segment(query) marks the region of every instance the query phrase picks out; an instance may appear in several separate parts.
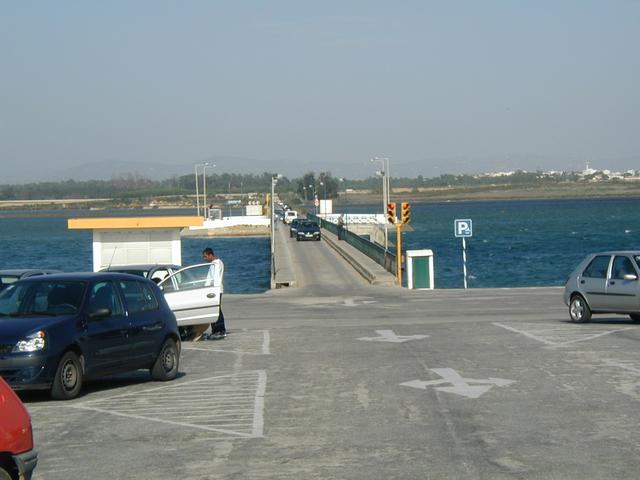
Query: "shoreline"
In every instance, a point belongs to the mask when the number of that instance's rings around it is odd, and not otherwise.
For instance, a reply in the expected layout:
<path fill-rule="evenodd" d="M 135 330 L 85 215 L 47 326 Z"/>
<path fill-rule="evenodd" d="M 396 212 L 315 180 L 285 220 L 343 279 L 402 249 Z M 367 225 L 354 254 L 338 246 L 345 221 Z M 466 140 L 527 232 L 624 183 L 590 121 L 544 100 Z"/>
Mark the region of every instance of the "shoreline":
<path fill-rule="evenodd" d="M 603 185 L 592 184 L 584 185 L 569 184 L 560 186 L 556 185 L 549 187 L 517 187 L 493 186 L 428 188 L 412 189 L 399 187 L 392 188 L 391 200 L 418 203 L 492 201 L 553 200 L 571 200 L 640 198 L 640 189 L 629 184 Z M 93 215 L 100 216 L 101 212 L 118 210 L 129 211 L 143 211 L 151 213 L 166 210 L 194 210 L 196 205 L 164 203 L 159 196 L 151 200 L 147 199 L 134 202 L 121 203 L 116 199 L 96 198 L 92 199 L 0 200 L 0 218 L 14 218 L 18 216 L 25 216 L 28 209 L 30 218 L 42 211 L 41 215 L 54 217 L 63 216 L 65 211 L 72 210 L 76 212 L 82 211 L 81 216 Z M 381 197 L 381 193 L 361 192 L 348 192 L 340 191 L 338 197 L 334 199 L 334 206 L 378 204 Z M 291 202 L 292 206 L 300 205 L 304 208 L 308 203 Z M 149 203 L 163 203 L 155 207 L 149 207 Z"/>

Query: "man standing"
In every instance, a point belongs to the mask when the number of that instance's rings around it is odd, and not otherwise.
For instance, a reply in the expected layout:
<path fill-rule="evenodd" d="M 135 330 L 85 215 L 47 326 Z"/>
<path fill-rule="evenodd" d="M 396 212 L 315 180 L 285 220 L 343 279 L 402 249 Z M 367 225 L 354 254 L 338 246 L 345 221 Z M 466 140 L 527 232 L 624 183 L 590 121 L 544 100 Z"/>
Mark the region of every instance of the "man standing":
<path fill-rule="evenodd" d="M 215 255 L 214 251 L 208 247 L 202 251 L 203 260 L 211 263 L 209 278 L 211 278 L 213 286 L 220 286 L 219 311 L 219 315 L 217 321 L 211 324 L 211 333 L 208 337 L 208 339 L 223 339 L 227 336 L 222 307 L 223 280 L 224 272 L 224 265 L 221 259 Z"/>
<path fill-rule="evenodd" d="M 338 216 L 337 224 L 338 240 L 343 240 L 345 235 L 344 233 L 345 223 L 343 214 L 340 214 L 339 218 Z"/>

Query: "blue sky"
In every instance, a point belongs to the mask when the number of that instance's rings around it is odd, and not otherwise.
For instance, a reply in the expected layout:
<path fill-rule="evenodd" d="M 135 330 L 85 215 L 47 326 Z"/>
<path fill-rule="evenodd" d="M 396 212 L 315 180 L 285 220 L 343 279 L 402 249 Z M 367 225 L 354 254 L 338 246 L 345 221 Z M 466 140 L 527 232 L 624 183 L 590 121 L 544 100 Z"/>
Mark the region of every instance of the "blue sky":
<path fill-rule="evenodd" d="M 640 1 L 634 1 L 326 1 L 59 1 L 0 3 L 0 157 L 7 181 L 35 181 L 52 171 L 105 161 L 186 166 L 212 158 L 220 171 L 278 171 L 290 176 L 329 170 L 335 175 L 359 178 L 373 174 L 371 156 L 389 156 L 392 174 L 407 176 L 513 169 L 582 169 L 587 160 L 596 168 L 640 168 Z"/>

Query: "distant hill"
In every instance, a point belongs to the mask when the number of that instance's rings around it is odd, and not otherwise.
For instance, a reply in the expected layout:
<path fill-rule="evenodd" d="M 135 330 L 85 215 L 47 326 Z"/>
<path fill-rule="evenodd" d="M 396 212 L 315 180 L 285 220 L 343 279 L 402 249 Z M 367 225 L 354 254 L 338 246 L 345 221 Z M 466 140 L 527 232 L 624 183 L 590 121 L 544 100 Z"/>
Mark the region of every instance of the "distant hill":
<path fill-rule="evenodd" d="M 207 169 L 208 174 L 219 173 L 261 173 L 267 169 L 259 169 L 262 162 L 253 159 L 238 157 L 225 157 L 221 156 L 184 164 L 166 164 L 147 162 L 137 162 L 117 160 L 104 160 L 86 163 L 71 167 L 41 167 L 36 170 L 29 170 L 14 165 L 5 170 L 0 183 L 5 184 L 19 184 L 51 181 L 54 182 L 70 180 L 82 181 L 93 180 L 110 180 L 117 177 L 138 176 L 157 181 L 183 175 L 194 174 L 194 164 L 208 162 L 216 167 Z"/>

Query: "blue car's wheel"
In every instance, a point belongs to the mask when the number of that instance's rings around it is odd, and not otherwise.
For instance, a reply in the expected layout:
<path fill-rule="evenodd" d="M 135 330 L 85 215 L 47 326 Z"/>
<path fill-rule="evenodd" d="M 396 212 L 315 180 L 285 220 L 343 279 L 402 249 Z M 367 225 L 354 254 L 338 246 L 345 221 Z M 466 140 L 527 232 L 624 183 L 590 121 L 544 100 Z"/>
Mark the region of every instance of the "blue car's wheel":
<path fill-rule="evenodd" d="M 62 357 L 57 368 L 51 391 L 52 398 L 60 400 L 66 400 L 74 398 L 78 395 L 81 389 L 83 380 L 83 374 L 81 361 L 76 353 L 72 351 L 68 351 Z"/>
<path fill-rule="evenodd" d="M 176 344 L 174 340 L 170 338 L 166 339 L 154 364 L 151 370 L 151 375 L 154 380 L 165 381 L 172 380 L 177 376 L 179 364 L 179 352 Z"/>

